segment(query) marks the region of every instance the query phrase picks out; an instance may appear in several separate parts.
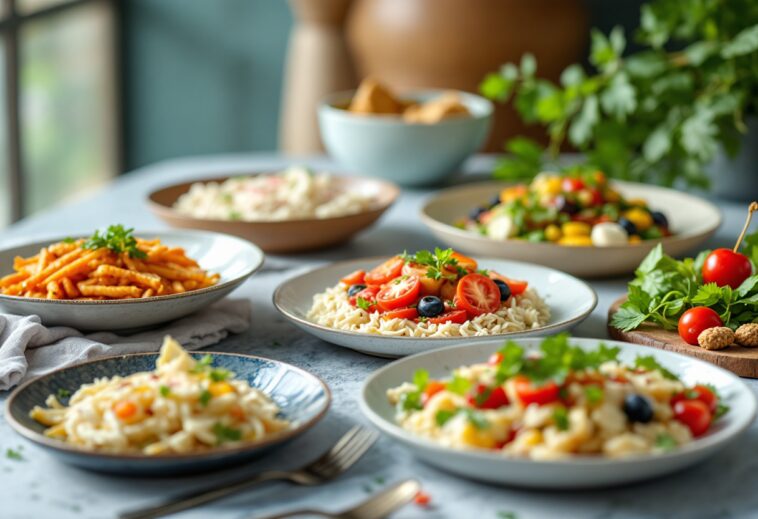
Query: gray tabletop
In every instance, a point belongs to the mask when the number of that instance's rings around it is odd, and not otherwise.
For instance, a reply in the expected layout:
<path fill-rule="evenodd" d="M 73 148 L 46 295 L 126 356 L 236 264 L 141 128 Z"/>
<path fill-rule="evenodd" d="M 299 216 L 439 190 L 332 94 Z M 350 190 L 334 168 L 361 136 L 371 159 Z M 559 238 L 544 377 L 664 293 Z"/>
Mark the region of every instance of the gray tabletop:
<path fill-rule="evenodd" d="M 227 338 L 213 349 L 258 354 L 296 364 L 323 378 L 333 390 L 334 403 L 327 417 L 315 428 L 289 445 L 250 465 L 217 473 L 173 479 L 138 479 L 98 475 L 64 465 L 19 437 L 0 418 L 0 453 L 23 446 L 23 461 L 0 457 L 0 517 L 10 519 L 53 517 L 57 519 L 115 517 L 117 512 L 227 478 L 272 467 L 289 469 L 317 456 L 354 422 L 366 423 L 358 410 L 359 387 L 368 374 L 388 362 L 340 348 L 310 337 L 283 320 L 270 304 L 273 290 L 284 279 L 300 269 L 340 259 L 387 254 L 404 249 L 429 248 L 438 245 L 416 217 L 422 201 L 432 193 L 426 190 L 406 190 L 396 205 L 383 218 L 379 224 L 342 247 L 313 254 L 267 258 L 265 267 L 232 295 L 253 300 L 253 322 L 248 332 Z M 299 507 L 319 507 L 336 511 L 395 481 L 411 477 L 419 479 L 433 501 L 427 510 L 411 504 L 395 517 L 498 519 L 512 512 L 519 519 L 562 517 L 592 518 L 699 518 L 758 517 L 758 426 L 754 425 L 740 442 L 705 463 L 678 474 L 642 484 L 598 491 L 547 492 L 498 487 L 461 479 L 415 461 L 410 452 L 384 438 L 349 473 L 327 486 L 308 489 L 274 483 L 181 516 L 188 518 L 241 518 Z M 259 154 L 192 158 L 162 163 L 133 172 L 80 199 L 22 221 L 0 233 L 0 246 L 38 236 L 90 233 L 93 226 L 119 222 L 145 230 L 166 227 L 148 212 L 143 202 L 148 192 L 159 186 L 209 175 L 283 167 L 289 162 L 280 156 Z M 592 316 L 573 331 L 576 336 L 606 337 L 605 321 L 608 305 L 624 292 L 626 279 L 592 281 L 600 301 Z M 744 205 L 719 201 L 726 221 L 709 246 L 732 244 L 743 220 Z M 337 170 L 324 157 L 288 161 Z M 481 156 L 470 161 L 466 169 L 474 172 L 487 170 L 489 159 Z M 758 391 L 758 382 L 748 381 L 753 389 Z"/>

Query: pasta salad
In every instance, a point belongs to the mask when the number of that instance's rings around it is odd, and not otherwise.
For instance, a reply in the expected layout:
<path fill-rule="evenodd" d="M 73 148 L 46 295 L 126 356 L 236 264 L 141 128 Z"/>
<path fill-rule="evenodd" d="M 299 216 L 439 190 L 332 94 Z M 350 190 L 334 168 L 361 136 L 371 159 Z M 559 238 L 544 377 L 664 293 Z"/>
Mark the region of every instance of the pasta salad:
<path fill-rule="evenodd" d="M 396 421 L 403 429 L 449 447 L 487 449 L 501 455 L 549 460 L 581 455 L 620 457 L 660 453 L 679 447 L 706 433 L 714 422 L 728 410 L 712 386 L 702 385 L 688 386 L 650 356 L 638 356 L 633 365 L 626 365 L 617 360 L 618 348 L 601 345 L 593 351 L 571 345 L 566 334 L 544 339 L 537 355 L 529 354 L 515 342 L 509 342 L 486 362 L 454 369 L 451 379 L 435 380 L 424 370 L 417 371 L 412 380 L 387 391 L 388 399 L 397 408 Z"/>
<path fill-rule="evenodd" d="M 290 427 L 291 423 L 278 417 L 279 408 L 266 394 L 235 378 L 234 373 L 213 366 L 211 355 L 196 361 L 172 337 L 166 337 L 154 371 L 135 373 L 126 377 L 116 376 L 97 379 L 92 383 L 82 385 L 70 398 L 67 405 L 62 405 L 55 394 L 46 399 L 46 407 L 35 406 L 29 414 L 33 419 L 47 426 L 45 435 L 82 448 L 114 454 L 134 454 L 155 455 L 196 453 L 219 447 L 259 441 Z"/>

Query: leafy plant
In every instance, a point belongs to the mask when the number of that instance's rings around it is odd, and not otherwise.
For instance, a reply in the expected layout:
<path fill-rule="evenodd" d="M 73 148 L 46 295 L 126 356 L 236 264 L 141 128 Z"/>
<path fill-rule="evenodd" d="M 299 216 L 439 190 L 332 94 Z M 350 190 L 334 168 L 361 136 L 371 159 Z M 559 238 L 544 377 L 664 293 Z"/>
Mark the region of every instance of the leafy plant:
<path fill-rule="evenodd" d="M 708 182 L 705 169 L 722 146 L 730 155 L 738 152 L 740 133 L 746 133 L 744 114 L 757 112 L 758 105 L 758 3 L 751 0 L 656 0 L 642 7 L 637 38 L 642 46 L 640 51 L 624 56 L 627 44 L 625 33 L 617 26 L 608 35 L 592 30 L 589 61 L 594 68 L 590 73 L 577 63 L 565 69 L 558 84 L 537 77 L 537 62 L 531 54 L 524 54 L 519 65 L 507 63 L 498 72 L 487 75 L 481 86 L 482 93 L 495 101 L 512 102 L 524 121 L 546 126 L 549 139 L 547 149 L 524 136 L 509 140 L 504 147 L 513 155 L 500 160 L 494 172 L 496 178 L 511 180 L 529 179 L 549 165 L 554 167 L 559 151 L 567 142 L 586 155 L 578 167 L 598 169 L 615 178 L 671 184 L 680 179 L 691 185 L 706 186 Z"/>
<path fill-rule="evenodd" d="M 147 257 L 146 253 L 138 248 L 137 242 L 132 234 L 134 229 L 130 228 L 126 228 L 121 224 L 109 226 L 105 232 L 95 231 L 93 235 L 83 243 L 82 248 L 91 249 L 107 248 L 116 253 L 127 252 L 130 257 L 143 259 Z"/>

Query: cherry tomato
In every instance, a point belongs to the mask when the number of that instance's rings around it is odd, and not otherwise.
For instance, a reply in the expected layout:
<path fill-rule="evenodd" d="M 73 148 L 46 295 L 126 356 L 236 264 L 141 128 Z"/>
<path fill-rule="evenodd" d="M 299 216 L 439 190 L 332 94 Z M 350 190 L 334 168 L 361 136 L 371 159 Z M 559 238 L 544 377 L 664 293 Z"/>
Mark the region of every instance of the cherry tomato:
<path fill-rule="evenodd" d="M 528 282 L 519 280 L 511 279 L 505 276 L 494 271 L 489 271 L 489 277 L 494 280 L 498 279 L 506 283 L 509 287 L 511 291 L 511 295 L 519 295 L 523 293 L 528 287 Z"/>
<path fill-rule="evenodd" d="M 382 319 L 402 319 L 413 320 L 418 317 L 418 312 L 416 308 L 412 307 L 406 308 L 400 308 L 387 311 L 381 314 Z"/>
<path fill-rule="evenodd" d="M 350 286 L 357 284 L 363 284 L 366 273 L 364 270 L 357 270 L 342 278 L 340 281 L 345 284 Z"/>
<path fill-rule="evenodd" d="M 475 272 L 478 267 L 477 261 L 470 257 L 464 255 L 458 252 L 454 252 L 452 255 L 453 259 L 457 260 L 457 266 L 462 268 L 470 272 Z"/>
<path fill-rule="evenodd" d="M 123 401 L 116 402 L 113 407 L 113 411 L 118 418 L 122 420 L 130 418 L 136 414 L 138 410 L 137 405 L 131 401 L 127 400 L 121 400 Z"/>
<path fill-rule="evenodd" d="M 752 265 L 749 259 L 744 255 L 725 248 L 721 248 L 713 251 L 708 255 L 702 269 L 702 274 L 704 283 L 715 283 L 719 286 L 729 286 L 734 289 L 738 288 L 752 273 Z"/>
<path fill-rule="evenodd" d="M 500 291 L 496 284 L 489 278 L 481 274 L 473 273 L 465 276 L 459 280 L 456 291 L 456 295 L 459 306 L 472 316 L 477 316 L 483 314 L 496 312 L 500 307 Z"/>
<path fill-rule="evenodd" d="M 391 258 L 368 272 L 365 276 L 365 282 L 370 285 L 382 285 L 392 280 L 401 274 L 402 268 L 405 263 L 402 258 L 398 256 Z"/>
<path fill-rule="evenodd" d="M 438 381 L 432 380 L 427 383 L 421 398 L 422 405 L 426 405 L 429 399 L 446 388 L 445 384 Z"/>
<path fill-rule="evenodd" d="M 377 294 L 376 299 L 381 310 L 388 311 L 406 307 L 416 302 L 419 296 L 421 285 L 417 276 L 402 276 L 384 285 Z"/>
<path fill-rule="evenodd" d="M 430 503 L 431 499 L 430 495 L 420 490 L 416 495 L 414 499 L 414 503 L 418 505 L 423 507 L 427 507 Z"/>
<path fill-rule="evenodd" d="M 496 409 L 508 405 L 509 403 L 508 399 L 502 387 L 498 386 L 494 388 L 489 387 L 483 384 L 477 384 L 472 391 L 467 397 L 468 404 L 480 409 Z"/>
<path fill-rule="evenodd" d="M 712 413 L 716 412 L 718 405 L 718 397 L 711 389 L 703 385 L 697 385 L 692 388 L 685 391 L 685 392 L 674 395 L 671 399 L 671 406 L 674 406 L 678 402 L 688 400 L 698 400 L 706 404 Z"/>
<path fill-rule="evenodd" d="M 568 192 L 575 192 L 580 190 L 585 187 L 585 183 L 581 179 L 572 177 L 565 177 L 562 182 L 562 187 L 563 191 Z"/>
<path fill-rule="evenodd" d="M 462 324 L 468 320 L 468 313 L 464 310 L 451 310 L 433 318 L 429 318 L 427 322 L 434 324 L 442 324 L 451 322 L 453 323 Z"/>
<path fill-rule="evenodd" d="M 491 355 L 488 360 L 488 364 L 496 366 L 500 364 L 503 360 L 503 354 L 499 352 L 496 352 Z"/>
<path fill-rule="evenodd" d="M 514 378 L 515 387 L 515 391 L 518 397 L 525 406 L 534 403 L 540 405 L 544 405 L 559 400 L 559 387 L 555 382 L 549 381 L 541 385 L 536 385 L 525 376 L 518 376 Z"/>
<path fill-rule="evenodd" d="M 353 296 L 349 298 L 349 302 L 353 307 L 357 306 L 357 302 L 359 298 L 364 300 L 370 303 L 372 303 L 368 311 L 371 312 L 375 312 L 379 310 L 379 309 L 376 303 L 376 298 L 377 294 L 380 290 L 380 287 L 376 286 L 369 286 L 362 290 Z"/>
<path fill-rule="evenodd" d="M 698 337 L 702 331 L 710 328 L 722 326 L 723 324 L 721 319 L 715 311 L 707 307 L 693 307 L 685 312 L 680 318 L 678 324 L 678 331 L 681 338 L 690 345 L 698 345 Z"/>
<path fill-rule="evenodd" d="M 401 273 L 404 275 L 414 275 L 418 277 L 421 283 L 421 296 L 431 295 L 435 296 L 439 296 L 441 287 L 445 280 L 443 278 L 435 279 L 427 276 L 428 266 L 420 265 L 413 263 L 406 263 L 402 268 Z"/>
<path fill-rule="evenodd" d="M 684 400 L 678 402 L 673 405 L 674 417 L 689 428 L 692 434 L 696 437 L 701 435 L 707 431 L 712 421 L 712 414 L 707 405 L 703 402 L 699 400 Z"/>

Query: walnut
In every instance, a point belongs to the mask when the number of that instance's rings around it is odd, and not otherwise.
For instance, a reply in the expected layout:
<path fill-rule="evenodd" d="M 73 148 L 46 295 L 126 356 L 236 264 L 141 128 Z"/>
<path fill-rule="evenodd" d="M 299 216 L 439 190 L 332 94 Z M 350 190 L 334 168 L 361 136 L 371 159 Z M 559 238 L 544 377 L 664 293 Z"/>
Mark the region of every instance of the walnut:
<path fill-rule="evenodd" d="M 738 344 L 744 347 L 753 348 L 758 347 L 758 323 L 747 323 L 749 324 L 744 324 L 737 329 L 735 333 L 735 339 Z"/>
<path fill-rule="evenodd" d="M 729 327 L 714 327 L 705 330 L 698 335 L 698 342 L 701 347 L 708 350 L 719 350 L 727 347 L 733 343 L 735 339 L 735 334 Z"/>

